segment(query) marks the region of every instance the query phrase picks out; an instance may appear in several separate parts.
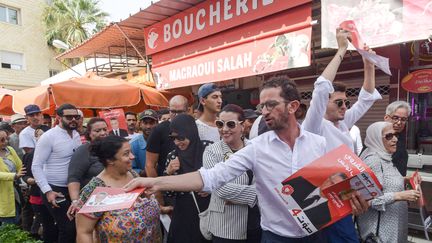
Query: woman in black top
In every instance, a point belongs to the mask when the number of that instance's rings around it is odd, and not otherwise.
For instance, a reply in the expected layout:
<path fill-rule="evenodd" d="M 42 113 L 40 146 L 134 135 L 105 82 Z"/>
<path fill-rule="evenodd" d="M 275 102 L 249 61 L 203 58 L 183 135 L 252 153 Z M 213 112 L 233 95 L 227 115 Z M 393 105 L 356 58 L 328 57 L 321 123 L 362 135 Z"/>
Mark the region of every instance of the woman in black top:
<path fill-rule="evenodd" d="M 67 216 L 72 220 L 77 210 L 80 189 L 84 187 L 91 179 L 103 171 L 104 167 L 97 157 L 90 154 L 89 149 L 90 143 L 86 143 L 77 148 L 71 158 L 68 171 L 68 189 L 72 202 L 67 212 Z M 108 136 L 107 123 L 103 118 L 97 117 L 89 119 L 85 136 L 88 141 L 92 142 L 98 139 Z"/>
<path fill-rule="evenodd" d="M 181 174 L 195 171 L 202 167 L 202 160 L 204 149 L 210 143 L 205 141 L 200 140 L 197 127 L 193 117 L 185 114 L 178 114 L 172 121 L 170 125 L 170 138 L 174 140 L 175 150 L 168 154 L 167 159 L 168 167 L 167 165 L 166 175 Z M 201 234 L 199 227 L 199 222 L 198 211 L 192 197 L 190 192 L 180 192 L 175 195 L 175 204 L 171 223 L 168 235 L 168 242 L 192 242 L 196 243 L 203 242 L 208 242 Z M 208 208 L 210 198 L 207 194 L 201 193 L 194 193 L 201 212 Z"/>
<path fill-rule="evenodd" d="M 43 232 L 42 237 L 45 242 L 49 243 L 57 241 L 57 237 L 58 231 L 53 219 L 51 215 L 43 204 L 40 190 L 34 179 L 31 169 L 28 169 L 22 179 L 29 185 L 30 189 L 29 191 L 30 199 L 29 201 L 31 205 L 35 215 L 34 224 L 38 224 L 40 222 L 42 225 Z M 34 149 L 29 153 L 25 153 L 23 157 L 23 163 L 26 168 L 31 168 L 34 154 Z M 42 135 L 42 134 L 50 129 L 47 125 L 39 125 L 35 130 L 35 137 L 37 141 Z M 36 226 L 36 231 L 40 227 Z M 33 231 L 33 225 L 32 228 Z"/>

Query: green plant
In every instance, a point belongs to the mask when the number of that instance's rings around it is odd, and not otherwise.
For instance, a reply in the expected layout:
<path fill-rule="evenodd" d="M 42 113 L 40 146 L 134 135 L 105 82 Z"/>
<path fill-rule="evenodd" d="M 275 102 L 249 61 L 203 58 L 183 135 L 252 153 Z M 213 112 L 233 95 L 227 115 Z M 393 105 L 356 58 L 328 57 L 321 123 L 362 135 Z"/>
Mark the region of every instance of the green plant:
<path fill-rule="evenodd" d="M 28 232 L 21 230 L 18 226 L 11 224 L 5 224 L 0 226 L 0 243 L 42 243 L 42 241 L 39 241 L 32 238 Z"/>

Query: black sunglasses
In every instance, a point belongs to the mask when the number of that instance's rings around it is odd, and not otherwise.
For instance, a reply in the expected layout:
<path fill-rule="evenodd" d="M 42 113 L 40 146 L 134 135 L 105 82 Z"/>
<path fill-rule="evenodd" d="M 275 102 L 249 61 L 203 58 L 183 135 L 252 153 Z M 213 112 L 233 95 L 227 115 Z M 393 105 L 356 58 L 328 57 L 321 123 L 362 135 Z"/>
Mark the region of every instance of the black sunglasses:
<path fill-rule="evenodd" d="M 179 114 L 184 113 L 187 111 L 185 110 L 174 110 L 173 109 L 169 110 L 170 113 Z"/>
<path fill-rule="evenodd" d="M 350 106 L 350 102 L 351 101 L 347 100 L 338 99 L 334 101 L 334 102 L 339 108 L 343 106 L 344 103 L 347 108 L 351 107 Z"/>
<path fill-rule="evenodd" d="M 226 123 L 226 126 L 230 129 L 234 129 L 237 125 L 237 124 L 241 123 L 241 122 L 233 120 L 228 121 L 217 120 L 215 121 L 215 125 L 216 125 L 218 129 L 222 129 Z"/>
<path fill-rule="evenodd" d="M 181 141 L 185 141 L 187 139 L 183 136 L 175 135 L 169 135 L 169 138 L 174 141 L 175 140 Z"/>
<path fill-rule="evenodd" d="M 78 120 L 82 117 L 79 115 L 63 115 L 63 117 L 70 121 L 74 119 L 77 120 Z"/>
<path fill-rule="evenodd" d="M 393 139 L 393 137 L 396 137 L 396 134 L 394 133 L 388 133 L 386 134 L 385 134 L 384 138 L 389 141 Z"/>

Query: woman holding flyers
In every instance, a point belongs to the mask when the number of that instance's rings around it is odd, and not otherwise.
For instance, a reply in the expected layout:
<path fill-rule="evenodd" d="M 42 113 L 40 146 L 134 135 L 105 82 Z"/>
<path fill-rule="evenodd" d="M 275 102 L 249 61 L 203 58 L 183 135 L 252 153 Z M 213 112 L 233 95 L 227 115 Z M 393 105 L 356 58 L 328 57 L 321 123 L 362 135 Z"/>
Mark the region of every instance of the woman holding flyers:
<path fill-rule="evenodd" d="M 363 151 L 360 157 L 373 171 L 382 185 L 383 189 L 384 195 L 369 201 L 370 209 L 365 213 L 358 217 L 358 228 L 360 235 L 363 240 L 374 236 L 378 236 L 382 242 L 407 242 L 408 220 L 408 214 L 407 201 L 415 201 L 419 199 L 420 193 L 415 190 L 405 190 L 404 185 L 404 179 L 392 162 L 392 155 L 396 150 L 397 139 L 391 123 L 383 122 L 376 122 L 369 126 L 366 132 L 365 144 L 367 149 Z"/>
<path fill-rule="evenodd" d="M 204 149 L 210 143 L 205 141 L 200 140 L 194 117 L 184 114 L 179 114 L 171 121 L 170 128 L 170 137 L 173 141 L 175 145 L 175 150 L 168 154 L 167 159 L 168 165 L 166 171 L 166 175 L 183 174 L 196 171 L 203 166 L 202 160 Z M 168 242 L 176 243 L 179 242 L 192 242 L 196 243 L 203 242 L 207 242 L 201 234 L 199 226 L 198 207 L 200 212 L 206 210 L 209 204 L 210 198 L 207 193 L 194 193 L 197 203 L 196 205 L 190 192 L 179 192 L 175 194 L 175 203 L 172 220 L 168 235 Z"/>
<path fill-rule="evenodd" d="M 68 170 L 68 190 L 72 201 L 67 213 L 67 215 L 71 220 L 75 216 L 80 190 L 83 187 L 94 177 L 98 175 L 104 168 L 98 157 L 90 155 L 89 149 L 90 143 L 85 143 L 76 149 L 73 155 L 72 155 Z M 87 141 L 93 142 L 98 139 L 106 137 L 108 134 L 106 121 L 102 118 L 98 117 L 94 117 L 89 120 L 85 136 Z"/>
<path fill-rule="evenodd" d="M 255 187 L 251 186 L 254 173 L 247 171 L 233 181 L 218 189 L 212 193 L 209 208 L 210 212 L 209 221 L 209 231 L 213 234 L 213 243 L 223 242 L 260 242 L 259 213 L 257 207 L 254 212 L 252 208 L 256 205 L 257 199 Z M 203 166 L 206 168 L 212 168 L 218 163 L 226 160 L 233 154 L 245 146 L 245 142 L 243 136 L 243 129 L 244 113 L 242 108 L 233 104 L 228 104 L 222 110 L 216 123 L 222 140 L 207 147 L 203 156 Z M 251 220 L 255 219 L 255 225 L 251 222 L 249 228 L 251 232 L 256 232 L 255 241 L 252 240 L 252 234 L 248 234 L 248 219 Z M 250 210 L 250 216 L 247 215 Z"/>
<path fill-rule="evenodd" d="M 139 197 L 131 208 L 102 212 L 98 212 L 83 214 L 77 214 L 76 218 L 77 234 L 77 242 L 93 242 L 93 231 L 96 230 L 97 242 L 161 242 L 161 236 L 159 216 L 160 211 L 158 204 L 153 195 L 148 198 Z M 88 199 L 96 187 L 102 187 L 121 188 L 133 179 L 139 175 L 132 170 L 132 161 L 134 157 L 131 151 L 128 141 L 124 138 L 117 136 L 108 136 L 108 137 L 94 141 L 90 146 L 91 153 L 98 157 L 104 168 L 102 172 L 91 180 L 82 190 L 80 196 L 78 204 L 80 208 Z"/>

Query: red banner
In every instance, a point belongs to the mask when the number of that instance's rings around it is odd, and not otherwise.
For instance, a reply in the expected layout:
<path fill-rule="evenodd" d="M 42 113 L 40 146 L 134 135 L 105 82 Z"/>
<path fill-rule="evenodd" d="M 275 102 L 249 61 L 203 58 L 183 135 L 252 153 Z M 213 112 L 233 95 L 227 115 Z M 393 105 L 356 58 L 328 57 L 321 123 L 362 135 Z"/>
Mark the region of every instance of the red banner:
<path fill-rule="evenodd" d="M 432 69 L 424 69 L 426 70 L 421 70 L 415 71 L 409 74 L 402 79 L 402 87 L 406 90 L 413 93 L 425 93 L 432 92 Z"/>
<path fill-rule="evenodd" d="M 310 0 L 228 0 L 222 1 L 218 0 L 209 0 L 201 3 L 167 19 L 144 29 L 144 37 L 146 40 L 146 53 L 149 55 L 199 39 L 208 36 L 221 32 L 230 28 L 244 24 L 306 3 L 310 2 Z"/>

